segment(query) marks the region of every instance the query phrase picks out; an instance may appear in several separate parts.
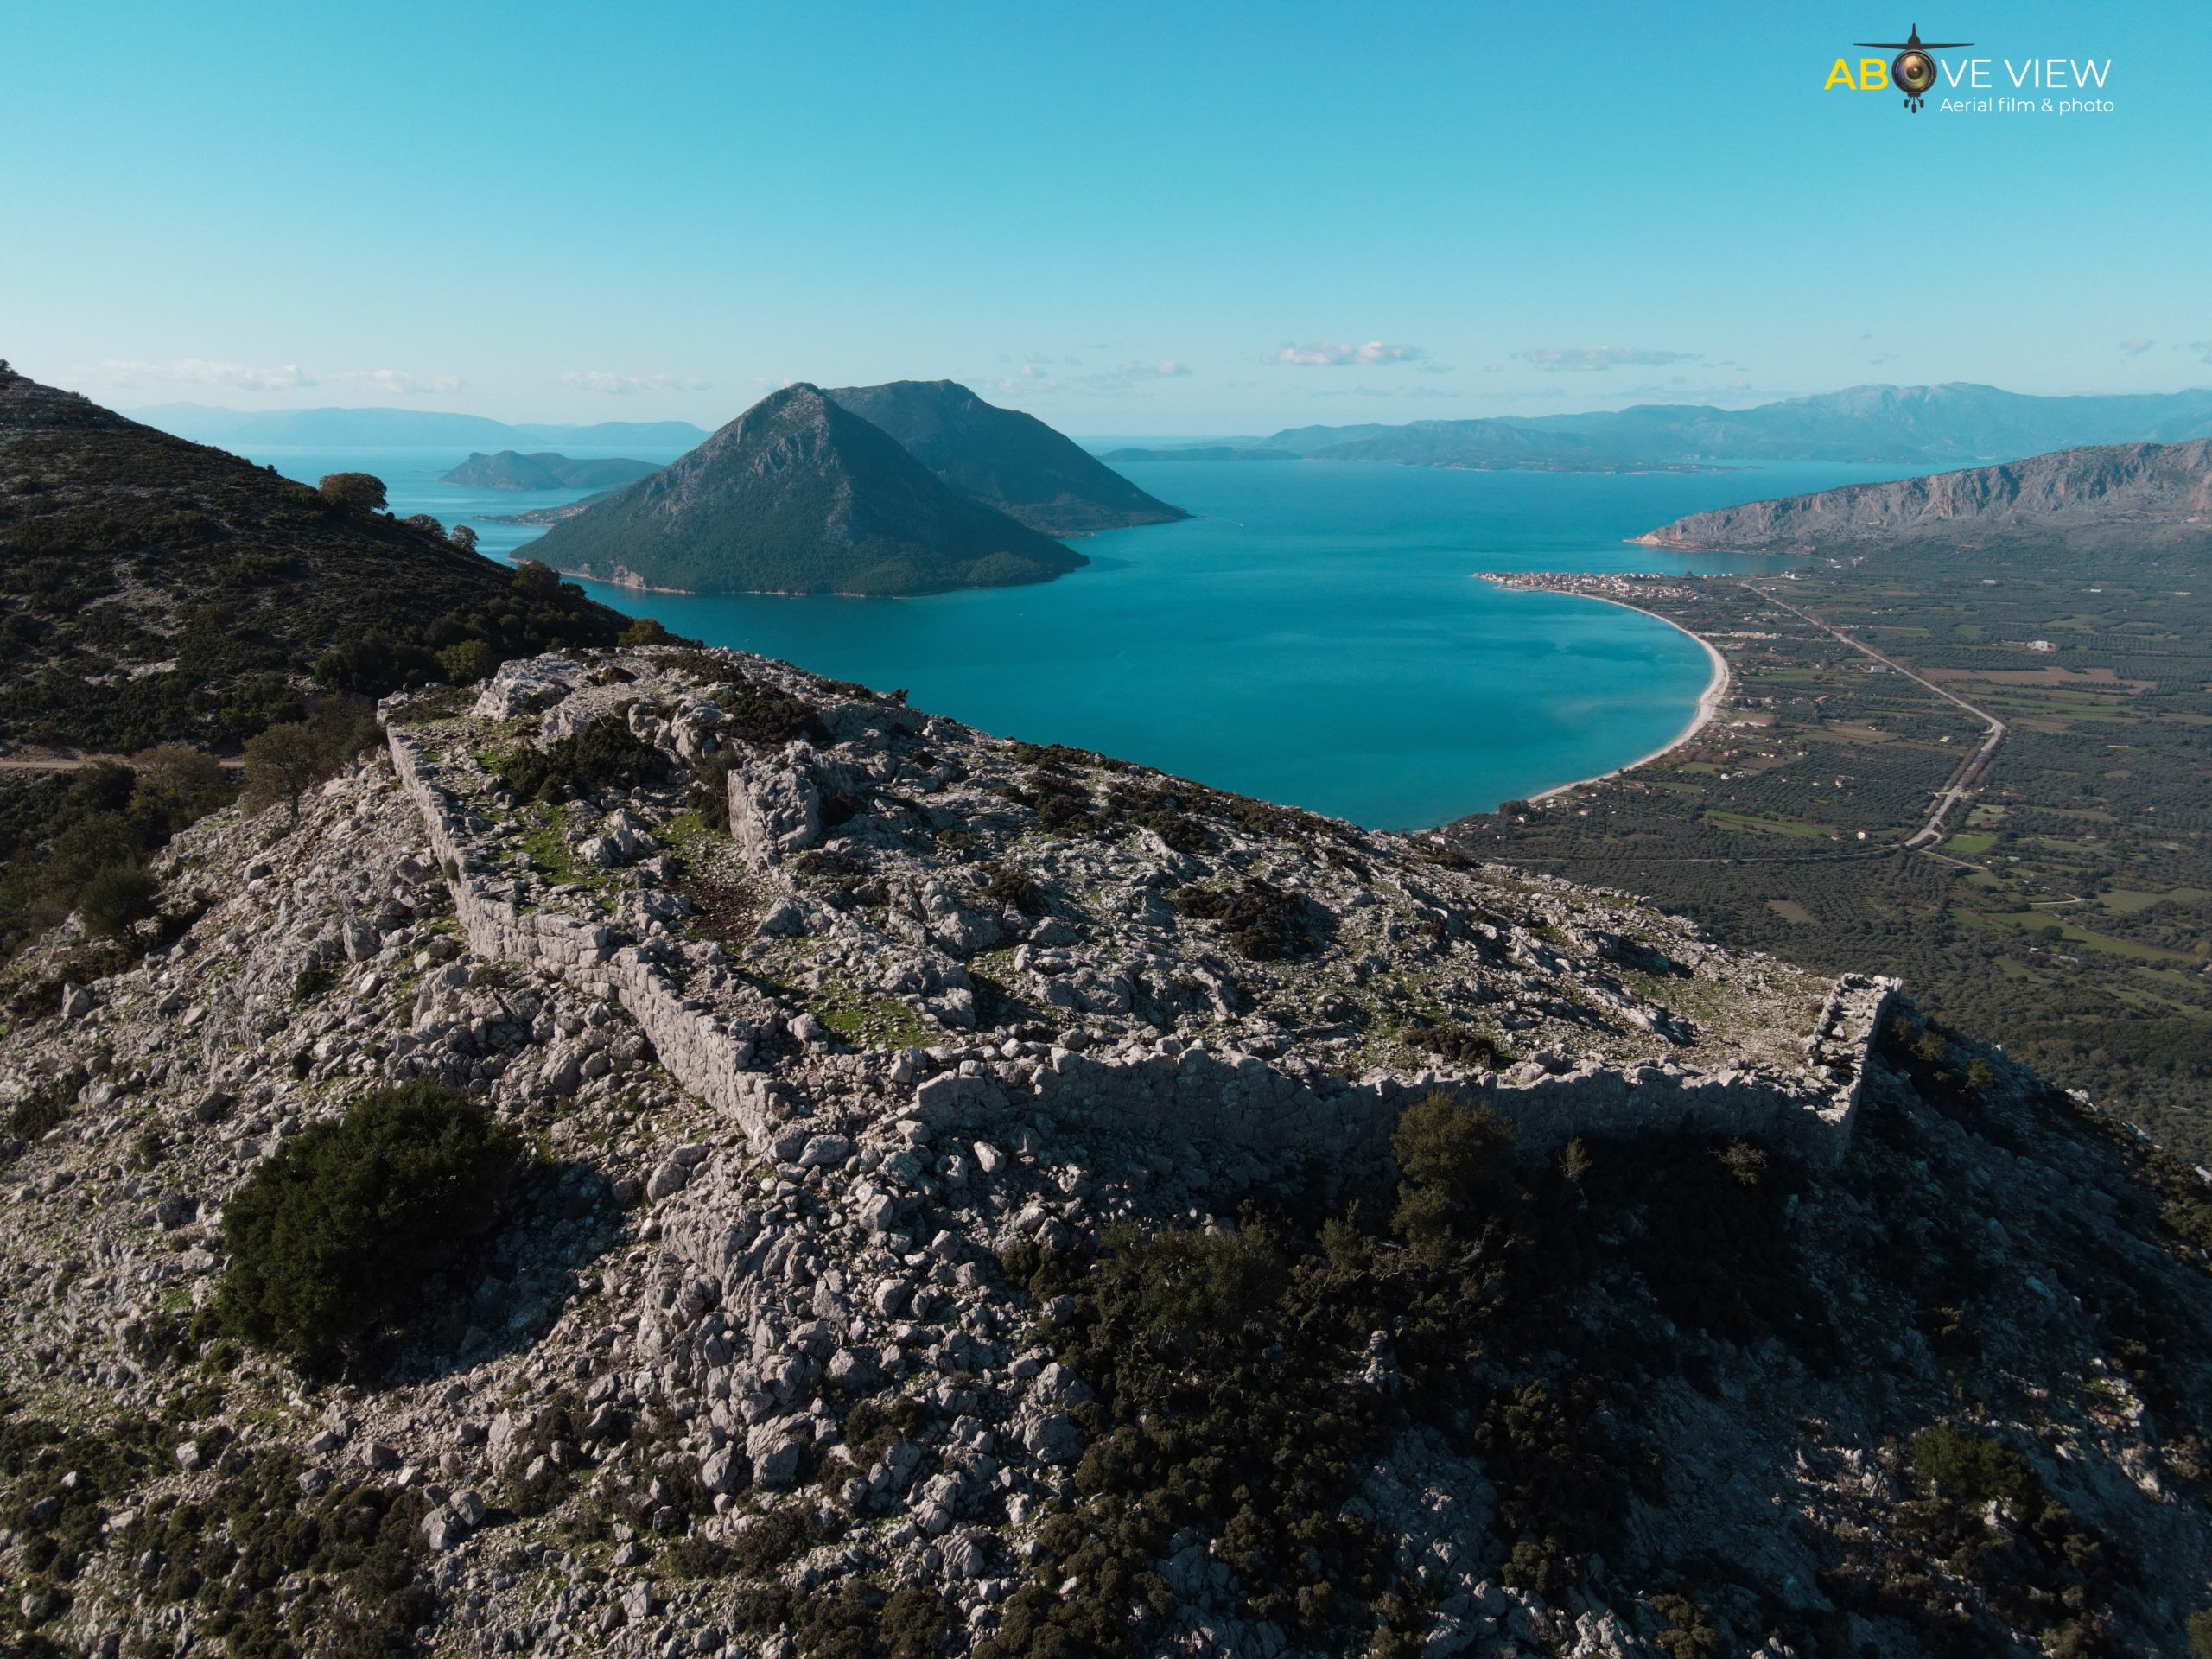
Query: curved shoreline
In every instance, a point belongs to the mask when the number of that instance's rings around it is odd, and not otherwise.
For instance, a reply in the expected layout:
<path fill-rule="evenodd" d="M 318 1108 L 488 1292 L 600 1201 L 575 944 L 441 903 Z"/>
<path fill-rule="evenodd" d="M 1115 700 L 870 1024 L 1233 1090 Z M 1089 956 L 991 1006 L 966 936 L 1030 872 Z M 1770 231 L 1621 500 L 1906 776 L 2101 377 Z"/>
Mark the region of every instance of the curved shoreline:
<path fill-rule="evenodd" d="M 1526 587 L 1485 574 L 1481 579 L 1518 591 L 1567 592 L 1573 596 L 1611 605 L 1651 617 L 1696 642 L 1705 652 L 1711 665 L 1711 674 L 1687 725 L 1669 742 L 1627 763 L 1598 774 L 1554 785 L 1525 798 L 1533 804 L 1587 785 L 1616 778 L 1655 761 L 1690 741 L 1717 715 L 1733 681 L 1725 655 L 1709 641 L 1661 613 L 1609 596 L 1560 588 Z"/>

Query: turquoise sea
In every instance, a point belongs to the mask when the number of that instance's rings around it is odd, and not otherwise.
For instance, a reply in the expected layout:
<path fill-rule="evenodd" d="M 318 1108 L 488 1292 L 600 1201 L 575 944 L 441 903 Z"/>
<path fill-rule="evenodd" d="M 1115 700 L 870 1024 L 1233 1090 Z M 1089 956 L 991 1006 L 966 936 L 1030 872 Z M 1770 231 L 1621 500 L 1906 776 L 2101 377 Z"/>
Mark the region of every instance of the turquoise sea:
<path fill-rule="evenodd" d="M 1698 645 L 1664 623 L 1619 607 L 1566 596 L 1504 592 L 1471 577 L 1476 569 L 1674 570 L 1755 567 L 1758 561 L 1689 558 L 1624 544 L 1636 532 L 1714 505 L 1905 474 L 1905 470 L 1792 463 L 1695 474 L 1605 474 L 1460 472 L 1360 462 L 1153 462 L 1122 468 L 1143 487 L 1200 517 L 1077 540 L 1090 566 L 1043 586 L 896 600 L 679 596 L 585 585 L 607 602 L 709 642 L 780 657 L 829 676 L 909 690 L 915 703 L 1001 734 L 1094 748 L 1223 787 L 1383 828 L 1424 827 L 1627 763 L 1669 742 L 1687 724 L 1708 675 Z M 574 498 L 469 490 L 435 482 L 460 454 L 270 451 L 251 457 L 302 480 L 347 467 L 383 476 L 397 512 L 429 512 L 449 522 Z M 538 531 L 476 522 L 485 551 L 512 557 Z"/>

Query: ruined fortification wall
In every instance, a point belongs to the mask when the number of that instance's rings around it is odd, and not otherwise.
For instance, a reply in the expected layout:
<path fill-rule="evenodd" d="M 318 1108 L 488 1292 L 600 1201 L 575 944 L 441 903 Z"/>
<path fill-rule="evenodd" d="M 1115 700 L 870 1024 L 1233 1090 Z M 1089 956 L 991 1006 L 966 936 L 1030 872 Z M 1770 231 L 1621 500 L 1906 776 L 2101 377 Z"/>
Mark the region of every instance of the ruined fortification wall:
<path fill-rule="evenodd" d="M 1847 975 L 1829 993 L 1799 1070 L 1689 1073 L 1667 1064 L 1619 1068 L 1592 1064 L 1537 1078 L 1385 1077 L 1358 1083 L 1289 1076 L 1258 1057 L 1165 1040 L 1149 1050 L 1088 1054 L 1055 1047 L 1045 1065 L 969 1062 L 918 1082 L 912 1099 L 886 1116 L 915 1116 L 936 1128 L 990 1136 L 1033 1117 L 1059 1135 L 1138 1145 L 1155 1155 L 1206 1164 L 1227 1179 L 1262 1179 L 1321 1166 L 1351 1179 L 1384 1167 L 1390 1129 L 1408 1102 L 1438 1087 L 1491 1104 L 1514 1124 L 1523 1151 L 1548 1154 L 1571 1138 L 1670 1128 L 1758 1137 L 1829 1166 L 1847 1154 L 1872 1044 L 1897 989 L 1897 982 Z M 700 1007 L 653 958 L 607 927 L 514 903 L 511 881 L 489 866 L 484 835 L 438 781 L 439 766 L 416 734 L 396 727 L 388 735 L 397 772 L 444 868 L 469 948 L 483 958 L 526 960 L 594 994 L 615 997 L 652 1043 L 661 1062 L 683 1086 L 728 1116 L 766 1155 L 811 1108 L 799 1090 L 753 1066 L 755 1033 L 744 1023 Z"/>

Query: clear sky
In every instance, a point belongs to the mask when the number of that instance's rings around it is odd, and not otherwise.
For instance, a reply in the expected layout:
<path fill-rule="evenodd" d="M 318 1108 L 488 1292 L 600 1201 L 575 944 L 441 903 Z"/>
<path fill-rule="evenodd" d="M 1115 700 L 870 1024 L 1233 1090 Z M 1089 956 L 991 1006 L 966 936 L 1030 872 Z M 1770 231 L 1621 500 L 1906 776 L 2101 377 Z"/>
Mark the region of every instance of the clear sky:
<path fill-rule="evenodd" d="M 1280 426 L 1700 401 L 1741 404 L 1871 381 L 1981 380 L 2031 392 L 2164 390 L 2212 383 L 2212 17 L 2191 4 L 1719 5 L 747 3 L 69 3 L 0 6 L 0 352 L 24 371 L 128 407 L 188 400 L 245 408 L 391 403 L 525 419 L 726 419 L 776 384 L 952 377 L 1078 434 L 1264 432 Z M 2109 114 L 1905 114 L 1897 92 L 1822 88 L 1835 59 L 1915 24 L 1997 60 L 1990 97 L 2012 93 L 2004 64 L 2054 56 L 2108 61 Z"/>

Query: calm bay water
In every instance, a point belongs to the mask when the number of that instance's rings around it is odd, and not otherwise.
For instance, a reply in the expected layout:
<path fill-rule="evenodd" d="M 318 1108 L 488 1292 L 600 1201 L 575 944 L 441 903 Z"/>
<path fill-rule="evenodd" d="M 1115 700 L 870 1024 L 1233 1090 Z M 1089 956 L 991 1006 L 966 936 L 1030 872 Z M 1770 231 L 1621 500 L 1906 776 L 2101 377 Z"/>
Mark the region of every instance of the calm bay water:
<path fill-rule="evenodd" d="M 915 704 L 1006 735 L 1091 747 L 1229 789 L 1385 828 L 1424 827 L 1624 764 L 1666 743 L 1688 721 L 1708 673 L 1697 644 L 1656 619 L 1568 596 L 1504 592 L 1471 578 L 1472 570 L 1721 570 L 1758 563 L 1685 557 L 1624 544 L 1625 537 L 1693 511 L 1906 471 L 1790 463 L 1729 472 L 1621 475 L 1465 472 L 1360 463 L 1157 461 L 1122 468 L 1145 489 L 1201 517 L 1077 540 L 1091 565 L 1050 584 L 900 600 L 650 594 L 586 583 L 597 598 L 713 644 L 756 651 L 837 677 L 909 690 Z M 552 505 L 575 495 L 480 492 L 436 482 L 457 453 L 265 451 L 251 457 L 302 480 L 350 467 L 385 478 L 394 510 L 474 522 L 486 552 L 512 557 L 540 531 L 476 522 L 472 515 Z"/>

